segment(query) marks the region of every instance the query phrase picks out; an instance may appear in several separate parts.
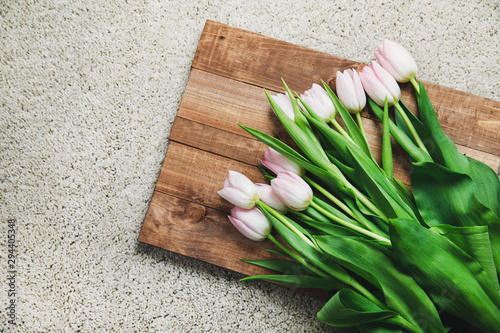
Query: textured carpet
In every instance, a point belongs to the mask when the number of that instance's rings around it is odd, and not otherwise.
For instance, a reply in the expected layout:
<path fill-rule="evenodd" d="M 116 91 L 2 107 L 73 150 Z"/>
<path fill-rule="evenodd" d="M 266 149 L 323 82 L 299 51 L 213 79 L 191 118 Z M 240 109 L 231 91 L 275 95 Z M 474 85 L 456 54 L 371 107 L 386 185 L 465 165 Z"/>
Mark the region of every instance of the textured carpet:
<path fill-rule="evenodd" d="M 16 1 L 2 0 L 0 7 L 0 331 L 27 332 L 86 332 L 105 331 L 138 332 L 316 332 L 332 331 L 314 317 L 322 305 L 320 301 L 264 282 L 238 282 L 241 275 L 188 258 L 138 243 L 137 239 L 168 143 L 167 139 L 190 72 L 190 67 L 205 20 L 210 19 L 339 56 L 366 63 L 373 59 L 373 51 L 382 39 L 397 39 L 415 55 L 422 79 L 493 99 L 500 99 L 499 8 L 498 1 L 318 1 L 230 1 L 214 0 L 192 1 Z M 16 219 L 17 248 L 15 289 L 16 325 L 8 324 L 8 296 L 8 219 Z"/>

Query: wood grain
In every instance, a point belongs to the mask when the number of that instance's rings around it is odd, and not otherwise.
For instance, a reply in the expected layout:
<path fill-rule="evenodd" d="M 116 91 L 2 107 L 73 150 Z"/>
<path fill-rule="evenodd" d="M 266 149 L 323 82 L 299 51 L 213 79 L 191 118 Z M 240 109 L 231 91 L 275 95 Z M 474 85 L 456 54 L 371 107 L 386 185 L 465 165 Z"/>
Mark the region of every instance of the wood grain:
<path fill-rule="evenodd" d="M 322 79 L 333 86 L 336 71 L 364 65 L 358 63 L 211 21 L 207 21 L 192 66 L 192 70 L 171 132 L 169 145 L 139 237 L 139 241 L 249 275 L 271 273 L 265 269 L 243 263 L 239 258 L 256 259 L 274 258 L 266 249 L 274 247 L 269 241 L 253 242 L 241 236 L 226 218 L 232 206 L 217 195 L 229 170 L 242 172 L 255 182 L 265 182 L 264 178 L 255 166 L 262 157 L 266 147 L 239 127 L 238 123 L 263 131 L 289 143 L 288 136 L 274 116 L 262 88 L 272 92 L 283 91 L 281 77 L 286 80 L 291 89 L 301 93 Z M 496 171 L 500 169 L 500 103 L 429 83 L 425 84 L 444 130 L 455 142 L 460 151 L 487 164 Z M 374 155 L 380 159 L 381 123 L 364 110 L 363 120 Z M 395 146 L 395 174 L 406 183 L 410 183 L 409 163 L 405 153 Z M 410 85 L 402 85 L 403 99 L 410 108 L 417 109 Z"/>
<path fill-rule="evenodd" d="M 266 147 L 253 141 L 253 137 L 238 126 L 240 124 L 265 132 L 291 145 L 293 144 L 274 114 L 262 88 L 240 82 L 213 74 L 193 69 L 180 106 L 178 115 L 170 136 L 171 140 L 183 143 L 233 159 L 254 165 L 258 164 Z M 381 151 L 381 125 L 379 121 L 369 117 L 363 121 L 374 154 L 380 161 Z M 487 164 L 495 170 L 500 169 L 500 158 L 492 154 L 469 148 L 461 145 L 457 145 L 460 151 Z M 394 148 L 395 160 L 401 161 L 395 165 L 395 175 L 409 185 L 409 164 L 406 154 L 400 149 Z"/>
<path fill-rule="evenodd" d="M 194 68 L 278 92 L 284 91 L 281 78 L 285 80 L 292 90 L 301 93 L 311 87 L 312 83 L 319 83 L 322 79 L 333 87 L 337 71 L 342 71 L 348 68 L 358 68 L 365 65 L 246 31 L 234 28 L 207 20 L 193 63 Z M 426 82 L 424 83 L 444 131 L 455 143 L 473 149 L 500 156 L 500 102 L 495 101 Z M 402 100 L 413 110 L 417 109 L 410 84 L 402 84 Z M 364 116 L 369 116 L 365 111 Z"/>
<path fill-rule="evenodd" d="M 227 214 L 201 205 L 157 191 L 155 191 L 152 198 L 140 236 L 139 240 L 172 251 L 225 267 L 234 267 L 236 271 L 249 275 L 251 274 L 272 273 L 272 271 L 242 262 L 240 258 L 251 259 L 278 259 L 278 255 L 265 251 L 268 248 L 276 249 L 271 242 L 254 242 L 241 235 L 231 224 L 227 218 Z M 169 239 L 166 243 L 163 235 L 169 233 Z M 178 223 L 181 219 L 182 223 Z"/>
<path fill-rule="evenodd" d="M 313 82 L 318 82 L 322 79 L 328 83 L 335 78 L 336 71 L 358 66 L 356 62 L 267 37 L 247 31 L 235 28 L 212 21 L 207 21 L 193 61 L 192 67 L 221 76 L 232 78 L 239 81 L 276 91 L 283 91 L 282 77 L 292 89 L 301 92 L 309 88 Z"/>
<path fill-rule="evenodd" d="M 175 142 L 171 142 L 168 149 L 167 158 L 162 166 L 155 189 L 157 191 L 168 194 L 224 212 L 229 213 L 231 205 L 217 194 L 228 175 L 228 170 L 234 170 L 246 175 L 251 181 L 259 183 L 266 182 L 266 179 L 256 167 L 237 161 Z"/>
<path fill-rule="evenodd" d="M 140 233 L 139 241 L 225 268 L 229 267 L 233 270 L 245 275 L 276 274 L 274 271 L 243 262 L 241 259 L 258 260 L 278 259 L 283 260 L 282 256 L 266 251 L 266 249 L 279 250 L 275 245 L 268 241 L 259 242 L 251 241 L 238 232 L 230 223 L 225 213 L 185 200 L 163 193 L 155 191 L 151 199 L 149 208 Z M 321 290 L 309 289 L 303 289 L 299 291 L 319 298 L 324 298 L 325 294 Z M 165 240 L 165 234 L 168 234 L 168 241 Z"/>

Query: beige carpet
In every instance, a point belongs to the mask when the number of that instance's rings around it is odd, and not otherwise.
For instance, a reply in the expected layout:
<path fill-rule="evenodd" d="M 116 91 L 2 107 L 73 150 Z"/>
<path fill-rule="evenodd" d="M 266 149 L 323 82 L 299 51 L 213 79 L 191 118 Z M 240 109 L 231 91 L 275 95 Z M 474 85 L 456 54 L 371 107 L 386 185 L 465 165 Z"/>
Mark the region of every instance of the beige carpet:
<path fill-rule="evenodd" d="M 206 18 L 339 56 L 366 63 L 372 60 L 375 47 L 385 38 L 398 40 L 413 53 L 420 68 L 419 78 L 489 98 L 500 99 L 499 1 L 350 1 L 330 0 L 224 1 L 220 0 L 180 1 L 100 1 L 84 0 L 62 1 L 36 0 L 18 1 L 2 0 L 0 7 L 0 331 L 29 332 L 319 332 L 331 330 L 316 319 L 315 314 L 321 307 L 320 301 L 262 282 L 239 282 L 240 275 L 194 260 L 138 243 L 137 238 L 168 143 L 167 138 L 187 81 L 193 56 Z M 8 219 L 16 219 L 16 260 L 15 297 L 8 297 Z M 16 299 L 15 325 L 8 324 L 8 301 Z"/>

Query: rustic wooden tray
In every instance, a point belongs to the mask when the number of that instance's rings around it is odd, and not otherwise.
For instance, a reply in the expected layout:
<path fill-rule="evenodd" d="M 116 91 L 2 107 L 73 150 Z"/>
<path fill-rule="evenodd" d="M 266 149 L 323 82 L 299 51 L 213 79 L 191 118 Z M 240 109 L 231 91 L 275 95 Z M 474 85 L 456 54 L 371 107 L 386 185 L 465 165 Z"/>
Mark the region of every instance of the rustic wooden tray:
<path fill-rule="evenodd" d="M 192 64 L 192 69 L 179 110 L 170 134 L 168 150 L 139 237 L 139 241 L 249 275 L 270 273 L 265 269 L 245 263 L 239 259 L 262 259 L 276 257 L 264 249 L 274 248 L 270 242 L 253 242 L 240 235 L 227 219 L 231 206 L 217 195 L 230 169 L 242 172 L 255 182 L 266 181 L 256 167 L 267 148 L 237 126 L 238 122 L 286 140 L 286 135 L 275 118 L 262 88 L 272 92 L 283 92 L 282 77 L 292 90 L 301 93 L 322 79 L 332 85 L 337 71 L 360 66 L 358 63 L 211 21 L 207 21 Z M 430 83 L 425 84 L 444 130 L 459 147 L 462 152 L 487 164 L 497 171 L 500 165 L 500 102 L 476 96 Z M 375 155 L 380 156 L 381 124 L 364 111 L 364 123 Z M 409 184 L 409 165 L 403 152 L 397 150 L 395 175 Z M 402 98 L 411 109 L 415 108 L 411 87 L 403 85 Z"/>

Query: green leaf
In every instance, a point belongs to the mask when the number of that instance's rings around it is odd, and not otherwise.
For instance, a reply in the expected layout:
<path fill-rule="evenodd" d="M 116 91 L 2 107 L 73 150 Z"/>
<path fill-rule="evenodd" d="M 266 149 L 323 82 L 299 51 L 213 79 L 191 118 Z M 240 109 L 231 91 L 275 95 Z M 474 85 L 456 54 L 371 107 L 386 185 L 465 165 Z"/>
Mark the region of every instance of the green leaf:
<path fill-rule="evenodd" d="M 348 216 L 342 211 L 333 206 L 328 202 L 324 200 L 319 196 L 314 196 L 313 201 L 327 211 L 336 217 L 348 222 L 353 225 L 357 225 L 383 236 L 387 236 L 387 233 L 382 231 L 379 225 L 373 222 L 364 216 L 358 209 L 358 205 L 354 204 L 352 198 L 343 198 L 347 206 L 351 211 L 354 216 Z M 316 219 L 317 221 L 326 222 L 330 224 L 333 222 L 327 218 L 325 219 Z M 363 204 L 358 203 L 360 207 Z M 382 222 L 382 224 L 387 225 Z"/>
<path fill-rule="evenodd" d="M 372 167 L 370 168 L 368 165 L 360 163 L 354 156 L 354 154 L 348 146 L 348 151 L 352 154 L 353 158 L 354 167 L 360 180 L 363 185 L 364 190 L 382 212 L 389 218 L 408 216 L 408 213 L 389 195 L 392 194 L 398 194 L 390 191 L 393 189 L 383 189 L 382 188 L 379 183 L 372 177 L 377 175 L 380 172 L 378 168 Z M 382 183 L 386 182 L 386 177 L 379 177 Z"/>
<path fill-rule="evenodd" d="M 272 249 L 266 249 L 267 252 L 274 253 L 285 257 L 291 259 L 293 259 L 289 254 L 279 251 Z"/>
<path fill-rule="evenodd" d="M 318 166 L 325 170 L 329 170 L 330 163 L 326 156 L 326 154 L 315 136 L 307 131 L 302 128 L 289 118 L 279 107 L 266 91 L 266 95 L 276 115 L 284 128 L 293 140 L 306 156 Z M 308 122 L 304 119 L 306 123 Z M 308 128 L 309 124 L 307 124 Z"/>
<path fill-rule="evenodd" d="M 488 226 L 489 235 L 491 240 L 491 245 L 496 267 L 498 273 L 500 270 L 500 220 L 494 212 L 479 201 L 475 191 L 476 187 L 471 177 L 465 174 L 454 172 L 448 168 L 435 163 L 414 163 L 412 167 L 412 187 L 416 202 L 423 219 L 428 226 L 436 226 L 442 224 L 446 224 L 458 226 L 473 226 L 484 225 Z"/>
<path fill-rule="evenodd" d="M 487 226 L 458 227 L 449 225 L 440 225 L 430 228 L 433 231 L 435 231 L 447 238 L 476 260 L 487 272 L 490 278 L 498 289 L 500 288 L 494 261 L 492 251 L 490 244 L 490 240 Z"/>
<path fill-rule="evenodd" d="M 238 125 L 265 144 L 274 149 L 292 161 L 303 167 L 305 169 L 318 177 L 332 189 L 338 191 L 343 190 L 345 178 L 340 170 L 328 160 L 324 166 L 327 170 L 321 168 L 312 163 L 289 146 L 277 139 L 267 134 L 251 128 L 242 125 Z"/>
<path fill-rule="evenodd" d="M 424 290 L 393 260 L 391 251 L 379 245 L 359 239 L 343 237 L 315 236 L 318 244 L 322 250 L 329 254 L 340 264 L 371 283 L 383 292 L 386 305 L 414 326 L 424 332 L 443 332 L 443 327 L 436 309 Z"/>
<path fill-rule="evenodd" d="M 350 181 L 354 184 L 355 184 L 359 183 L 359 179 L 358 179 L 354 168 L 350 167 L 344 163 L 339 160 L 338 157 L 327 152 L 327 154 L 331 162 L 337 166 L 345 176 Z M 320 131 L 319 134 L 323 136 L 323 135 Z"/>
<path fill-rule="evenodd" d="M 257 276 L 252 276 L 241 279 L 241 281 L 252 280 L 265 280 L 269 281 L 283 284 L 297 288 L 317 288 L 325 290 L 337 290 L 345 287 L 345 285 L 332 278 L 327 278 L 317 277 L 302 275 L 255 275 Z"/>
<path fill-rule="evenodd" d="M 325 138 L 329 140 L 338 150 L 345 160 L 349 160 L 357 163 L 353 166 L 357 173 L 359 173 L 358 167 L 365 168 L 370 177 L 376 180 L 377 183 L 382 186 L 384 191 L 396 201 L 396 202 L 404 207 L 406 203 L 402 201 L 392 183 L 388 181 L 386 177 L 382 172 L 379 166 L 364 153 L 353 143 L 345 138 L 339 133 L 328 126 L 323 122 L 318 121 L 308 114 L 303 114 L 317 130 L 323 133 Z M 348 188 L 343 192 L 359 200 L 360 193 L 356 193 L 352 189 Z M 363 185 L 365 183 L 360 179 L 359 185 Z M 404 208 L 407 212 L 413 212 L 413 210 Z M 372 198 L 372 200 L 380 200 L 377 198 Z"/>
<path fill-rule="evenodd" d="M 351 138 L 360 149 L 370 158 L 374 160 L 372 153 L 366 140 L 358 126 L 350 114 L 345 107 L 341 103 L 336 95 L 324 81 L 322 81 L 323 85 L 325 88 L 336 109 L 339 113 L 343 121 L 345 126 L 348 133 Z"/>
<path fill-rule="evenodd" d="M 292 148 L 281 141 L 267 134 L 257 130 L 247 127 L 243 125 L 238 125 L 243 129 L 265 144 L 274 149 L 281 154 L 286 157 L 290 160 L 296 163 L 308 171 L 324 179 L 333 180 L 330 174 L 322 169 L 318 167 L 296 151 Z"/>
<path fill-rule="evenodd" d="M 500 295 L 486 272 L 481 265 L 461 249 L 446 238 L 422 226 L 415 221 L 404 219 L 391 220 L 390 229 L 391 239 L 396 258 L 407 272 L 411 273 L 420 286 L 426 291 L 437 305 L 440 311 L 444 311 L 463 319 L 485 332 L 496 332 L 500 326 Z"/>
<path fill-rule="evenodd" d="M 392 179 L 393 175 L 393 163 L 391 142 L 388 109 L 388 103 L 386 97 L 384 108 L 382 121 L 383 125 L 382 148 L 382 165 L 387 177 Z"/>
<path fill-rule="evenodd" d="M 354 291 L 349 289 L 342 289 L 332 297 L 319 312 L 317 315 L 322 322 L 329 325 L 337 327 L 347 327 L 360 325 L 368 323 L 379 322 L 385 319 L 398 316 L 396 312 L 382 309 L 366 298 Z"/>
<path fill-rule="evenodd" d="M 310 141 L 318 147 L 320 152 L 323 152 L 320 144 L 312 129 L 306 119 L 302 114 L 301 109 L 294 95 L 282 77 L 282 82 L 287 92 L 293 107 L 294 115 L 294 121 L 301 130 L 308 136 Z M 275 108 L 274 103 L 272 103 L 273 109 Z"/>
<path fill-rule="evenodd" d="M 420 120 L 423 125 L 427 130 L 423 133 L 419 133 L 434 161 L 439 164 L 449 167 L 453 171 L 464 173 L 468 173 L 470 166 L 468 160 L 463 154 L 459 152 L 452 140 L 444 133 L 438 120 L 431 102 L 422 83 L 420 81 L 420 94 L 417 94 L 417 98 Z"/>
<path fill-rule="evenodd" d="M 351 229 L 341 226 L 330 223 L 328 223 L 317 221 L 311 221 L 309 220 L 304 222 L 305 224 L 318 230 L 325 234 L 340 237 L 357 237 L 362 236 L 356 232 Z"/>
<path fill-rule="evenodd" d="M 349 281 L 354 280 L 348 272 L 329 258 L 329 256 L 319 252 L 312 246 L 307 243 L 300 237 L 288 228 L 280 221 L 263 209 L 263 212 L 269 220 L 273 226 L 273 227 L 294 250 L 307 261 L 327 273 L 331 276 L 334 277 L 343 283 L 350 284 Z"/>
<path fill-rule="evenodd" d="M 330 220 L 315 209 L 313 207 L 309 206 L 303 211 L 303 212 L 314 220 L 323 222 L 328 223 L 330 223 Z M 312 199 L 315 200 L 316 200 L 316 196 Z"/>
<path fill-rule="evenodd" d="M 255 265 L 269 269 L 285 274 L 300 275 L 308 275 L 315 276 L 316 274 L 305 267 L 301 264 L 296 262 L 284 260 L 254 260 L 240 259 L 243 261 Z"/>
<path fill-rule="evenodd" d="M 397 333 L 403 333 L 403 329 L 400 327 L 379 322 L 375 323 L 370 323 L 354 326 L 356 327 L 336 327 L 336 331 L 340 333 Z"/>
<path fill-rule="evenodd" d="M 500 217 L 500 187 L 498 175 L 487 165 L 475 159 L 468 157 L 471 167 L 469 175 L 474 182 L 476 195 L 479 201 L 494 212 Z"/>
<path fill-rule="evenodd" d="M 421 138 L 423 140 L 429 137 L 429 132 L 427 129 L 408 107 L 401 100 L 399 103 L 402 109 L 409 120 L 411 124 L 415 129 Z M 395 112 L 395 121 L 397 126 L 405 132 L 408 137 L 412 139 L 412 141 L 416 144 L 413 136 L 411 132 L 403 118 L 399 112 Z M 431 142 L 427 142 L 428 144 Z"/>
<path fill-rule="evenodd" d="M 432 160 L 431 156 L 421 149 L 399 128 L 389 118 L 389 125 L 390 131 L 393 137 L 401 146 L 414 160 L 419 161 L 426 161 L 431 162 Z M 370 106 L 372 110 L 379 120 L 383 121 L 383 111 L 372 99 L 368 97 L 367 99 Z"/>

